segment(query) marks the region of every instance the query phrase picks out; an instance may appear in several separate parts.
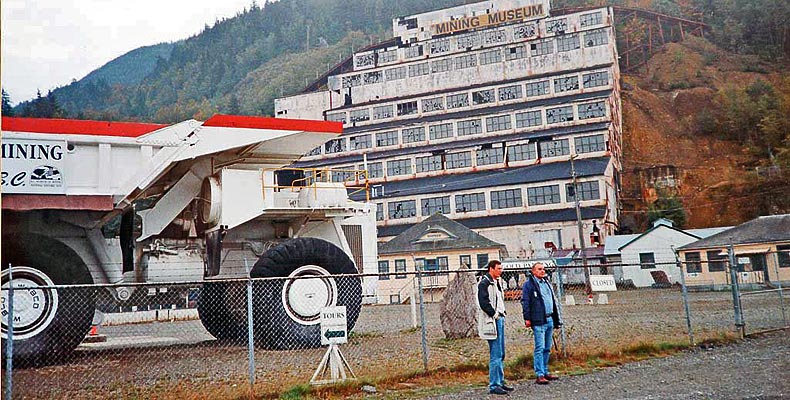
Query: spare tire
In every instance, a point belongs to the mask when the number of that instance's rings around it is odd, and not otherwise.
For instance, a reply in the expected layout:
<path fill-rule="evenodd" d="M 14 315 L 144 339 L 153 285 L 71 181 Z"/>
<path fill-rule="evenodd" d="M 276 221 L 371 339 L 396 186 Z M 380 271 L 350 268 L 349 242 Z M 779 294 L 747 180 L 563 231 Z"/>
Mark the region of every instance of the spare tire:
<path fill-rule="evenodd" d="M 282 350 L 318 347 L 321 343 L 319 319 L 321 308 L 333 306 L 346 306 L 347 324 L 349 332 L 356 323 L 361 307 L 361 277 L 338 277 L 334 275 L 359 273 L 354 263 L 342 249 L 327 241 L 315 238 L 296 238 L 281 244 L 264 253 L 254 265 L 250 274 L 252 278 L 271 277 L 280 277 L 289 279 L 254 281 L 254 323 L 256 342 L 264 348 Z"/>

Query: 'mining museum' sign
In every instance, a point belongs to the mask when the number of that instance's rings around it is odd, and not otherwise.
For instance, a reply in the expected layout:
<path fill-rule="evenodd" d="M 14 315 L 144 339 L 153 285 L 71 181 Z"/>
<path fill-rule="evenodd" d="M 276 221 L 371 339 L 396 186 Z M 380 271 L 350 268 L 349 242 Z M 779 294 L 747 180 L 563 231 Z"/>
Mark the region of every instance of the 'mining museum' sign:
<path fill-rule="evenodd" d="M 543 4 L 537 4 L 519 8 L 494 12 L 493 13 L 453 20 L 431 25 L 431 29 L 434 35 L 439 35 L 452 33 L 477 28 L 530 19 L 545 17 L 546 13 Z"/>

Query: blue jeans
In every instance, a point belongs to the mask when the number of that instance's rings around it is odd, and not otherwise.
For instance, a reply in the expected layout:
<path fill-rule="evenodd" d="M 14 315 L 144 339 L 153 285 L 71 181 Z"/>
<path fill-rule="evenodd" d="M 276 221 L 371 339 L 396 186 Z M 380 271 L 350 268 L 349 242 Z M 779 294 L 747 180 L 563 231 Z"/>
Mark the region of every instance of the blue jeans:
<path fill-rule="evenodd" d="M 497 338 L 493 340 L 488 340 L 490 356 L 489 367 L 489 389 L 493 389 L 504 384 L 504 377 L 503 362 L 505 355 L 505 343 L 504 326 L 505 318 L 501 316 L 496 322 Z"/>
<path fill-rule="evenodd" d="M 552 344 L 553 332 L 554 327 L 552 318 L 549 317 L 546 324 L 538 326 L 533 326 L 534 342 L 533 367 L 537 377 L 545 376 L 549 374 L 549 362 L 550 352 Z"/>

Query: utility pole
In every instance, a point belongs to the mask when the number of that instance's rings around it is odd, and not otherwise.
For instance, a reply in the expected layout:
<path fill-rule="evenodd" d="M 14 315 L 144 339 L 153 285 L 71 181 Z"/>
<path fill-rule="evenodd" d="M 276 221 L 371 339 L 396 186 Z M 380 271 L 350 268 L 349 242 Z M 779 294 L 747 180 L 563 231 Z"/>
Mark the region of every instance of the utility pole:
<path fill-rule="evenodd" d="M 592 293 L 590 281 L 590 276 L 585 247 L 584 234 L 581 214 L 579 194 L 577 180 L 577 173 L 576 175 L 574 160 L 579 155 L 575 154 L 570 156 L 570 160 L 573 190 L 575 203 L 579 242 L 581 250 L 582 259 L 585 282 L 585 293 L 588 295 Z"/>

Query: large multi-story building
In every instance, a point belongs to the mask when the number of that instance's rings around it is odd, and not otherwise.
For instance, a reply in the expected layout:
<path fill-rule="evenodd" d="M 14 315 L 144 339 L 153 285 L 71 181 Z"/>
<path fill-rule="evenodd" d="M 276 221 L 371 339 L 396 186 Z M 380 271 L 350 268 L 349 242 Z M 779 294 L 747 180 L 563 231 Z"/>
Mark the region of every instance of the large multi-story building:
<path fill-rule="evenodd" d="M 579 246 L 575 196 L 579 196 L 586 236 L 595 226 L 602 236 L 613 233 L 618 223 L 618 195 L 621 166 L 621 115 L 618 61 L 611 8 L 550 17 L 548 0 L 493 0 L 394 19 L 394 39 L 355 53 L 351 70 L 327 77 L 324 89 L 275 100 L 277 117 L 322 119 L 344 123 L 344 134 L 305 155 L 295 166 L 335 168 L 334 179 L 348 179 L 346 169 L 367 169 L 372 191 L 371 201 L 376 203 L 379 238 L 385 241 L 438 211 L 497 242 L 505 244 L 511 257 L 527 256 L 547 242 L 566 248 Z M 572 187 L 571 157 L 575 157 L 577 191 Z"/>

